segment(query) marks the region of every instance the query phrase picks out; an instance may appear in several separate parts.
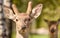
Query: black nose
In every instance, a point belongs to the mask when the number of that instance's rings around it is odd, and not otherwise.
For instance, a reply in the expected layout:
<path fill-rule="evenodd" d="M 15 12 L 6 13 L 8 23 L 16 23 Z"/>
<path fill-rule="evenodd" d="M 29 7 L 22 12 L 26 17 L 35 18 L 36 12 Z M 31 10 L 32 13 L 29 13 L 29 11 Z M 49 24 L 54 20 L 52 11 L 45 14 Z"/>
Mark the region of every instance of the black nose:
<path fill-rule="evenodd" d="M 25 30 L 26 28 L 26 26 L 24 26 L 23 25 L 22 30 Z"/>
<path fill-rule="evenodd" d="M 53 27 L 51 30 L 51 33 L 54 33 L 55 31 L 55 29 Z"/>

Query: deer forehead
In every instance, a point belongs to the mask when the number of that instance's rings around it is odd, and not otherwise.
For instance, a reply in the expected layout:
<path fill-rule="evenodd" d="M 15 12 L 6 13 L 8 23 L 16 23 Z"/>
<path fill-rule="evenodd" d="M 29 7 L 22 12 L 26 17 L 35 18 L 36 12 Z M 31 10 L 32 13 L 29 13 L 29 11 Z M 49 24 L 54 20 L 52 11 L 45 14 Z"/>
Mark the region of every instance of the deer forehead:
<path fill-rule="evenodd" d="M 30 18 L 28 14 L 24 13 L 19 13 L 17 16 L 17 18 L 23 19 L 28 18 Z"/>

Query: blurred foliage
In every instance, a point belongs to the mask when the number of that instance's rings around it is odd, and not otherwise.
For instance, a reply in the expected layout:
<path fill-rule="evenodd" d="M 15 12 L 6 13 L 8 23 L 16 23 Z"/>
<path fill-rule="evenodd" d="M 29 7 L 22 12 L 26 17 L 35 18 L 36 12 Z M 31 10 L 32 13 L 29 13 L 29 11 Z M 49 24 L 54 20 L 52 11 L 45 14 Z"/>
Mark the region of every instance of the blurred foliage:
<path fill-rule="evenodd" d="M 44 4 L 43 5 L 43 9 L 41 14 L 36 20 L 36 27 L 39 28 L 40 26 L 44 26 L 45 24 L 44 25 L 44 20 L 43 19 L 53 20 L 57 21 L 60 17 L 60 0 L 13 0 L 13 4 L 14 2 L 21 13 L 22 11 L 25 12 L 27 8 L 27 5 L 29 1 L 32 1 L 33 5 L 33 7 L 40 3 Z"/>

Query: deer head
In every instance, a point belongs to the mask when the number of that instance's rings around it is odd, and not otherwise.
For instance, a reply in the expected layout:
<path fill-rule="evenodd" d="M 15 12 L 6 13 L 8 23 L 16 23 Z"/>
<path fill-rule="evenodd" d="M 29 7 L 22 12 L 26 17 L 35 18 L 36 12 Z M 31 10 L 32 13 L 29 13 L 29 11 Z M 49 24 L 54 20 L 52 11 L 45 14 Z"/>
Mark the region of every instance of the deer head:
<path fill-rule="evenodd" d="M 44 19 L 45 23 L 46 21 L 49 27 L 50 32 L 53 33 L 55 32 L 57 28 L 60 21 L 60 19 L 57 20 L 59 21 L 51 21 Z"/>
<path fill-rule="evenodd" d="M 19 31 L 22 29 L 27 29 L 25 28 L 29 27 L 29 25 L 32 21 L 32 19 L 36 19 L 41 13 L 43 5 L 42 4 L 38 4 L 37 6 L 32 9 L 32 3 L 31 0 L 28 4 L 28 7 L 26 13 L 22 12 L 23 13 L 20 13 L 14 3 L 12 6 L 13 10 L 12 10 L 9 8 L 4 8 L 5 10 L 5 17 L 10 19 L 16 22 L 16 30 Z M 14 14 L 13 12 L 14 10 Z M 6 11 L 6 9 L 7 9 L 7 10 Z"/>

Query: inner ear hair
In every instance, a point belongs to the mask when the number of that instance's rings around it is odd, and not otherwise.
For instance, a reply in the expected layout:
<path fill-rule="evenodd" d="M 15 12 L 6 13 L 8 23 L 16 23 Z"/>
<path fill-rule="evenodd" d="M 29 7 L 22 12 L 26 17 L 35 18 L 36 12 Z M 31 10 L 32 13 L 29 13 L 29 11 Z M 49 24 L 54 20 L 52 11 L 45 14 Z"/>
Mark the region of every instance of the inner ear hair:
<path fill-rule="evenodd" d="M 12 10 L 13 14 L 15 14 L 13 9 L 12 6 L 9 7 L 5 5 L 2 5 L 5 7 L 11 10 Z"/>

